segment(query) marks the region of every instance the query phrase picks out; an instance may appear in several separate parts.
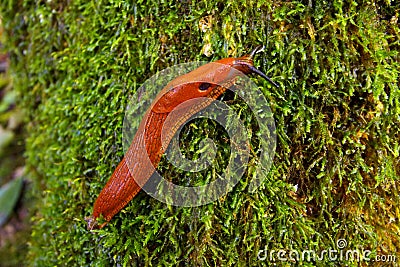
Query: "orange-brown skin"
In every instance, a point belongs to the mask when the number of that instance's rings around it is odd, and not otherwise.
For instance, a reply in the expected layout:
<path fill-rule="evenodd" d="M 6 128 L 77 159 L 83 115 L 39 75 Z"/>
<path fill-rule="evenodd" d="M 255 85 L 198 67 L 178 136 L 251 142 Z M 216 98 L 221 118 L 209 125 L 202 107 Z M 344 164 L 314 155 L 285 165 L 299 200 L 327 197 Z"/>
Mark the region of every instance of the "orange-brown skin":
<path fill-rule="evenodd" d="M 232 72 L 232 67 L 245 74 L 256 73 L 267 79 L 275 85 L 267 76 L 253 67 L 252 57 L 260 48 L 256 48 L 251 54 L 238 58 L 226 58 L 202 66 L 187 74 L 178 77 L 166 85 L 156 98 L 144 117 L 127 152 L 96 200 L 91 217 L 87 219 L 89 230 L 101 228 L 117 213 L 138 193 L 154 172 L 165 150 L 161 143 L 161 132 L 165 121 L 171 111 L 184 102 L 196 98 L 205 97 L 210 100 L 189 106 L 182 105 L 174 117 L 177 121 L 175 125 L 168 125 L 172 129 L 167 129 L 170 133 L 165 144 L 168 144 L 174 133 L 185 120 L 180 118 L 188 118 L 203 109 L 222 94 L 232 85 L 237 77 L 237 72 Z M 96 219 L 102 217 L 107 221 L 101 225 L 98 225 Z M 150 161 L 144 158 L 148 157 Z"/>

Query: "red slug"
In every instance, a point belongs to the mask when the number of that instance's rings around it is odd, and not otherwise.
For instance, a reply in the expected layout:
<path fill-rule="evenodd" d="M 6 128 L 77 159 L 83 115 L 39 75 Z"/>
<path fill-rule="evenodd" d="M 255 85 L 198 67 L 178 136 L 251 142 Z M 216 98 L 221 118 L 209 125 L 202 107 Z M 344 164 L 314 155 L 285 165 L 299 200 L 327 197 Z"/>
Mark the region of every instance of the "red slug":
<path fill-rule="evenodd" d="M 89 229 L 100 229 L 131 201 L 149 179 L 157 166 L 165 150 L 165 144 L 161 144 L 161 132 L 165 121 L 171 111 L 181 104 L 189 100 L 197 98 L 206 98 L 210 100 L 199 104 L 193 104 L 189 107 L 182 110 L 181 118 L 188 118 L 203 109 L 222 94 L 234 83 L 238 72 L 232 72 L 232 67 L 244 74 L 256 73 L 266 79 L 274 85 L 278 86 L 268 77 L 253 66 L 253 57 L 261 48 L 257 47 L 248 55 L 237 58 L 227 58 L 206 64 L 184 75 L 178 77 L 168 83 L 158 95 L 142 120 L 130 146 L 124 157 L 115 170 L 95 202 L 92 215 L 86 219 Z M 175 125 L 165 125 L 170 133 L 169 142 L 173 135 L 187 119 L 179 119 Z M 100 225 L 96 222 L 100 216 L 107 221 Z"/>

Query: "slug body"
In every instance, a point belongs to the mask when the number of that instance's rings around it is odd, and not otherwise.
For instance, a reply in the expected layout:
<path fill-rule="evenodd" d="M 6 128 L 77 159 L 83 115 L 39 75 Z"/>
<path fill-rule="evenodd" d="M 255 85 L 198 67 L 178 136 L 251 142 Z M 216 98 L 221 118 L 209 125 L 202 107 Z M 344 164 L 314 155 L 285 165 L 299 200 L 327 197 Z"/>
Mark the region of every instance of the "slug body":
<path fill-rule="evenodd" d="M 269 81 L 276 86 L 278 86 L 264 74 L 253 66 L 252 57 L 260 50 L 258 46 L 251 54 L 238 58 L 228 58 L 209 63 L 198 68 L 169 82 L 158 95 L 142 120 L 130 146 L 124 157 L 115 170 L 95 202 L 92 215 L 87 220 L 89 230 L 101 228 L 117 213 L 132 200 L 134 196 L 138 193 L 154 172 L 170 140 L 180 126 L 190 117 L 207 106 L 225 92 L 234 82 L 240 72 L 232 71 L 232 67 L 244 74 L 256 73 Z M 172 125 L 163 125 L 173 109 L 175 113 L 176 123 Z M 161 131 L 165 132 L 162 126 L 169 127 L 167 141 L 161 141 Z M 100 217 L 106 220 L 104 224 L 98 225 L 96 220 Z M 208 99 L 205 101 L 195 102 L 187 101 L 196 98 Z M 192 103 L 185 106 L 185 102 Z"/>

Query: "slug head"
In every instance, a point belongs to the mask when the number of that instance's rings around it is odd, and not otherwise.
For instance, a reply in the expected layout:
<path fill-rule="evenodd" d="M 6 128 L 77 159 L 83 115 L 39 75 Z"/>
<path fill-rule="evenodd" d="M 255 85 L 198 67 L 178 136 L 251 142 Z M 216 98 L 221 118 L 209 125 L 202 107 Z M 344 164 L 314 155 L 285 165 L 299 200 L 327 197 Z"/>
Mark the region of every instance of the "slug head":
<path fill-rule="evenodd" d="M 233 81 L 234 77 L 239 75 L 237 71 L 232 71 L 232 67 L 244 74 L 257 74 L 264 78 L 277 87 L 280 87 L 261 71 L 254 67 L 253 60 L 254 55 L 264 49 L 260 46 L 259 46 L 249 54 L 238 58 L 227 58 L 223 59 L 203 65 L 189 73 L 178 77 L 169 83 L 158 96 L 152 108 L 152 111 L 158 113 L 168 113 L 180 104 L 190 99 L 202 97 L 214 98 L 215 99 L 219 97 L 227 88 L 219 85 L 227 85 L 228 87 L 230 81 Z"/>
<path fill-rule="evenodd" d="M 268 81 L 276 87 L 280 86 L 277 84 L 270 78 L 265 74 L 256 68 L 254 66 L 253 59 L 255 55 L 256 54 L 262 51 L 263 51 L 264 47 L 262 46 L 258 46 L 248 55 L 234 59 L 232 66 L 233 67 L 238 70 L 246 74 L 256 74 L 262 77 Z"/>

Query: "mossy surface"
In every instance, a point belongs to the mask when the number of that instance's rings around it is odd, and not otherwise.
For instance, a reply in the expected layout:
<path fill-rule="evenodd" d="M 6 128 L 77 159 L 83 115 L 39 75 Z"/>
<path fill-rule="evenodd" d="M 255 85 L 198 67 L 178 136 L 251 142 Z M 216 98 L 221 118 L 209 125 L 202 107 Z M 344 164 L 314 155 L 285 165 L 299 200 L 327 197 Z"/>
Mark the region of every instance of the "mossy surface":
<path fill-rule="evenodd" d="M 399 205 L 400 152 L 399 21 L 400 5 L 393 1 L 236 1 L 227 3 L 212 1 L 165 1 L 129 3 L 118 1 L 34 1 L 2 0 L 1 12 L 7 35 L 7 48 L 11 54 L 15 86 L 19 94 L 19 104 L 26 110 L 27 161 L 35 176 L 35 189 L 38 197 L 37 210 L 33 223 L 28 262 L 36 266 L 104 266 L 109 265 L 144 266 L 256 266 L 268 263 L 257 258 L 259 250 L 314 250 L 335 249 L 337 240 L 346 239 L 348 249 L 361 248 L 372 251 L 371 258 L 378 254 L 400 254 Z M 230 56 L 241 56 L 259 44 L 265 44 L 265 53 L 256 56 L 256 65 L 281 86 L 277 89 L 260 79 L 254 79 L 270 102 L 277 128 L 277 150 L 273 165 L 261 187 L 253 194 L 248 193 L 247 184 L 253 174 L 255 160 L 251 161 L 247 174 L 232 192 L 214 203 L 195 208 L 177 208 L 160 203 L 142 192 L 103 229 L 93 234 L 87 230 L 84 218 L 90 214 L 96 197 L 123 156 L 122 129 L 125 107 L 130 95 L 148 78 L 163 68 L 179 63 L 200 60 L 210 61 Z M 339 262 L 326 258 L 321 261 L 301 262 L 306 266 L 335 266 L 342 264 L 357 266 L 357 261 Z M 160 168 L 168 175 L 169 168 L 164 160 Z M 289 266 L 288 262 L 275 261 L 278 266 Z M 217 165 L 213 171 L 222 171 L 224 166 Z M 183 136 L 191 144 L 192 135 Z M 203 126 L 209 126 L 210 122 L 202 121 Z"/>

